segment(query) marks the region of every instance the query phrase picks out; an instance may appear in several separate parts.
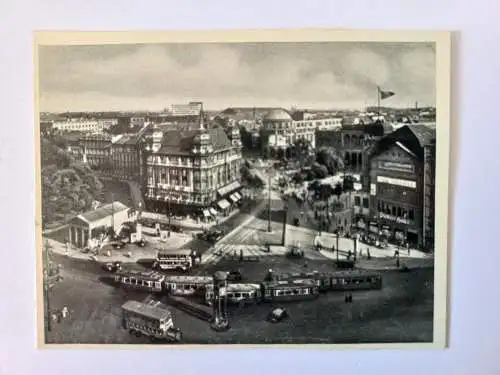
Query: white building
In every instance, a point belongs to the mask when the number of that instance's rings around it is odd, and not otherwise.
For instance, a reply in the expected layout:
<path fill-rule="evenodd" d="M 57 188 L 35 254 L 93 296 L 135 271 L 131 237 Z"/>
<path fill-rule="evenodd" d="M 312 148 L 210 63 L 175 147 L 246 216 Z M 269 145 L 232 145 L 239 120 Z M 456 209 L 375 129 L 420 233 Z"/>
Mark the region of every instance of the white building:
<path fill-rule="evenodd" d="M 53 123 L 53 128 L 64 132 L 68 132 L 75 131 L 89 133 L 102 133 L 104 129 L 108 129 L 118 123 L 118 119 L 101 119 L 97 120 L 89 119 L 69 119 L 71 120 L 59 121 Z"/>
<path fill-rule="evenodd" d="M 94 210 L 83 213 L 70 220 L 68 224 L 68 242 L 76 247 L 83 248 L 87 246 L 89 239 L 93 238 L 93 229 L 104 227 L 104 228 L 113 227 L 115 233 L 119 231 L 124 222 L 134 220 L 134 215 L 135 215 L 131 209 L 120 202 L 113 202 L 100 207 Z"/>

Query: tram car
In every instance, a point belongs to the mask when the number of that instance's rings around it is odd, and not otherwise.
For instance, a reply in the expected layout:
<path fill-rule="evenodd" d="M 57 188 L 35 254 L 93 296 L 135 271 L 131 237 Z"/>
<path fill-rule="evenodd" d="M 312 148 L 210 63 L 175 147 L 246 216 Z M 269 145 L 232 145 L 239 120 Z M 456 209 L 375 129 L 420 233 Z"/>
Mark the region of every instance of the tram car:
<path fill-rule="evenodd" d="M 314 299 L 318 297 L 319 293 L 319 289 L 316 281 L 310 278 L 300 279 L 297 279 L 290 280 L 275 280 L 261 283 L 262 298 L 264 302 L 268 302 L 279 301 L 279 302 L 305 300 Z"/>
<path fill-rule="evenodd" d="M 165 287 L 164 283 L 165 276 L 157 272 L 153 271 L 124 270 L 118 270 L 114 275 L 114 282 L 126 288 L 138 290 L 153 293 L 160 293 L 164 292 Z"/>
<path fill-rule="evenodd" d="M 209 276 L 191 276 L 177 275 L 175 276 L 165 276 L 163 280 L 163 284 L 165 287 L 165 291 L 171 295 L 185 296 L 198 295 L 203 296 L 207 287 L 213 285 L 213 278 Z"/>
<path fill-rule="evenodd" d="M 382 289 L 382 277 L 380 273 L 361 270 L 353 270 L 351 271 L 336 271 L 329 273 L 321 273 L 316 271 L 305 273 L 273 274 L 273 280 L 279 281 L 307 279 L 314 280 L 320 292 L 333 291 L 368 290 Z"/>
<path fill-rule="evenodd" d="M 262 297 L 261 288 L 260 284 L 243 283 L 235 284 L 228 284 L 226 288 L 226 293 L 228 304 L 237 304 L 243 306 L 247 304 L 251 304 L 256 303 L 261 301 Z M 206 286 L 205 298 L 205 302 L 209 305 L 211 305 L 214 297 L 213 290 L 213 283 Z"/>

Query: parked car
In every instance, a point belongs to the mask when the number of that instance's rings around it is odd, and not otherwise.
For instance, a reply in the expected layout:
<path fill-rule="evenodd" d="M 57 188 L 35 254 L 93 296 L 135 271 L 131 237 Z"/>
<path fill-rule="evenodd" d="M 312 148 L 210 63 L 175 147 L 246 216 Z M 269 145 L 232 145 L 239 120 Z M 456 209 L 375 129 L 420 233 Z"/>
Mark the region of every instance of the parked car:
<path fill-rule="evenodd" d="M 103 264 L 103 268 L 109 272 L 116 272 L 122 269 L 122 263 L 119 261 L 115 261 L 117 262 L 110 262 Z"/>
<path fill-rule="evenodd" d="M 243 279 L 243 277 L 240 271 L 236 270 L 232 270 L 232 271 L 227 272 L 227 280 L 230 281 L 242 281 Z"/>
<path fill-rule="evenodd" d="M 268 321 L 272 323 L 277 323 L 282 321 L 288 317 L 288 313 L 286 309 L 279 307 L 281 308 L 276 308 L 272 310 L 269 314 L 267 318 Z"/>
<path fill-rule="evenodd" d="M 286 255 L 289 257 L 294 258 L 300 258 L 304 257 L 304 251 L 302 250 L 297 246 L 294 246 L 290 247 Z"/>

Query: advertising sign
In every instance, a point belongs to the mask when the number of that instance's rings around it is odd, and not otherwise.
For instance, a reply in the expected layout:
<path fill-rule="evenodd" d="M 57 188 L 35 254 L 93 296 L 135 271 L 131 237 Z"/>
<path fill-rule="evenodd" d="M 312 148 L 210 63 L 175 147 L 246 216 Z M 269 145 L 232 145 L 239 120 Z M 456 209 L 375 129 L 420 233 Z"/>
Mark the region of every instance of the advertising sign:
<path fill-rule="evenodd" d="M 397 217 L 387 214 L 383 213 L 379 213 L 380 218 L 396 222 L 397 223 L 409 225 L 410 223 L 411 222 L 407 219 Z"/>
<path fill-rule="evenodd" d="M 381 161 L 379 163 L 379 168 L 381 169 L 399 172 L 412 173 L 414 173 L 414 165 L 397 162 Z"/>

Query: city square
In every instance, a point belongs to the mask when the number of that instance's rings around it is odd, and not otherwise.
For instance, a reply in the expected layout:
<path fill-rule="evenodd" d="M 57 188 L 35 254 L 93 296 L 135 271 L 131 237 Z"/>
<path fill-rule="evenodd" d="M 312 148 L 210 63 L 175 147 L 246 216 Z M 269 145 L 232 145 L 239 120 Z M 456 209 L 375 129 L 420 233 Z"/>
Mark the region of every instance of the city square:
<path fill-rule="evenodd" d="M 348 104 L 334 101 L 312 105 L 291 100 L 276 107 L 260 87 L 262 107 L 249 103 L 214 102 L 210 94 L 178 94 L 185 100 L 158 110 L 48 110 L 40 113 L 42 204 L 42 238 L 45 339 L 47 344 L 335 344 L 433 342 L 434 325 L 436 110 L 433 94 L 411 94 L 403 83 L 374 82 L 359 87 Z M 385 58 L 396 52 L 374 43 L 374 52 Z M 258 53 L 254 46 L 234 47 L 233 54 Z M 409 48 L 432 57 L 433 48 L 425 44 Z M 343 66 L 345 77 L 361 74 Z M 320 55 L 316 47 L 305 44 L 300 47 Z M 333 43 L 332 50 L 350 51 Z M 204 53 L 210 53 L 210 47 L 196 46 Z M 55 53 L 48 48 L 41 60 Z M 295 51 L 289 46 L 277 46 L 280 50 Z M 254 87 L 252 80 L 240 84 Z M 409 69 L 397 73 L 412 75 Z"/>

